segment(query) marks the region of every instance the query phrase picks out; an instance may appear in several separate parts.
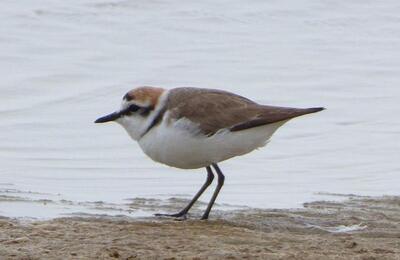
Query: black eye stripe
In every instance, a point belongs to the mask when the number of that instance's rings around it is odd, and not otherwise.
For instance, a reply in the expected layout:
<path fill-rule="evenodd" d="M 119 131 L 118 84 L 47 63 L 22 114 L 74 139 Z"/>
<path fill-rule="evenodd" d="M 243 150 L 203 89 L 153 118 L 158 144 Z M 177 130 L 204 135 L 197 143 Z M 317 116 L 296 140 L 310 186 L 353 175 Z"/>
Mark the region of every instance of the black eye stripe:
<path fill-rule="evenodd" d="M 129 112 L 135 112 L 141 108 L 141 107 L 133 104 L 129 106 L 128 109 Z"/>
<path fill-rule="evenodd" d="M 140 112 L 140 115 L 145 116 L 147 116 L 153 109 L 153 107 L 143 107 Z"/>
<path fill-rule="evenodd" d="M 121 114 L 126 115 L 128 115 L 132 113 L 139 112 L 141 116 L 146 116 L 155 108 L 152 106 L 146 107 L 142 107 L 134 104 L 132 104 L 124 110 L 123 110 Z"/>

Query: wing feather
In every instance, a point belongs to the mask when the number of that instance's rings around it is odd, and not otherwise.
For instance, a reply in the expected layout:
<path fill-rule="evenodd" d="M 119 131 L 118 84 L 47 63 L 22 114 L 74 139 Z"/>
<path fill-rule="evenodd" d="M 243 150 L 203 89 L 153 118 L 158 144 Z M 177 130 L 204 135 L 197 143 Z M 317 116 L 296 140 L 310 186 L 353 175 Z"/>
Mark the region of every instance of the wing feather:
<path fill-rule="evenodd" d="M 238 131 L 289 119 L 306 114 L 316 112 L 322 110 L 322 108 L 318 108 L 302 109 L 259 105 L 259 104 L 244 97 L 225 91 L 211 89 L 189 88 L 177 88 L 171 90 L 167 102 L 170 113 L 170 117 L 177 120 L 181 118 L 185 118 L 198 125 L 203 134 L 210 136 L 222 129 L 228 129 L 232 131 Z"/>

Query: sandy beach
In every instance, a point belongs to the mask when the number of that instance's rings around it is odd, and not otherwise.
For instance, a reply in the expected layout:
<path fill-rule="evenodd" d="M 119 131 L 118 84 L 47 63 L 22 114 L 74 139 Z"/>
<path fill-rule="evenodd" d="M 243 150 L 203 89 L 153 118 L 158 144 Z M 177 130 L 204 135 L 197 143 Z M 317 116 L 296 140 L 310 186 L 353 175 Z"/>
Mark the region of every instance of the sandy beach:
<path fill-rule="evenodd" d="M 323 201 L 304 204 L 304 209 L 290 210 L 259 210 L 255 209 L 227 212 L 217 211 L 209 222 L 196 220 L 200 212 L 197 208 L 187 221 L 154 218 L 138 219 L 123 217 L 83 217 L 61 218 L 45 221 L 25 221 L 2 218 L 0 222 L 0 251 L 1 259 L 400 259 L 400 197 L 383 197 L 379 198 L 350 196 L 345 202 L 329 202 Z"/>
<path fill-rule="evenodd" d="M 16 1 L 0 1 L 3 25 L 0 29 L 0 68 L 2 79 L 0 92 L 0 259 L 319 259 L 400 259 L 400 196 L 399 190 L 400 112 L 400 34 L 399 1 L 283 1 L 132 1 L 122 0 Z M 121 98 L 129 89 L 144 85 L 157 86 L 168 89 L 185 86 L 223 89 L 267 105 L 298 107 L 325 106 L 327 111 L 289 122 L 276 133 L 268 146 L 250 154 L 221 163 L 220 167 L 226 175 L 226 182 L 208 221 L 198 221 L 215 188 L 210 187 L 194 207 L 186 221 L 156 218 L 153 213 L 175 212 L 183 208 L 206 180 L 205 169 L 180 170 L 153 163 L 117 124 L 101 126 L 92 123 L 96 118 L 119 108 Z"/>

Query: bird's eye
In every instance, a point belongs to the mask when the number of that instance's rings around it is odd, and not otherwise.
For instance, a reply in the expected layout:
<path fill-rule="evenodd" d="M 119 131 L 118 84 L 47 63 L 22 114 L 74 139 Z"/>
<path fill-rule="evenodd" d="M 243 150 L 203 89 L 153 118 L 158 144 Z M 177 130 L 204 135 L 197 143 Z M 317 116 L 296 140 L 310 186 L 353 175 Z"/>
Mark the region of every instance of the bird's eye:
<path fill-rule="evenodd" d="M 139 110 L 141 108 L 139 106 L 132 104 L 134 105 L 130 105 L 128 109 L 129 112 L 135 112 Z"/>

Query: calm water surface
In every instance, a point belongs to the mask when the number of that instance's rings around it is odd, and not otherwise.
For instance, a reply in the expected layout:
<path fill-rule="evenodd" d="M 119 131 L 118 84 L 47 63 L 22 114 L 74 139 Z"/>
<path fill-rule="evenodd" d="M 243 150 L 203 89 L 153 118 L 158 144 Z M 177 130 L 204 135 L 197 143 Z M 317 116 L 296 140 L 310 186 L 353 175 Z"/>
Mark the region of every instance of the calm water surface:
<path fill-rule="evenodd" d="M 117 108 L 124 93 L 137 85 L 151 85 L 167 87 L 186 86 L 219 88 L 235 92 L 265 104 L 301 107 L 324 106 L 329 110 L 313 115 L 293 120 L 280 129 L 266 148 L 220 164 L 226 175 L 226 185 L 217 201 L 221 204 L 267 208 L 300 207 L 303 202 L 326 198 L 321 193 L 337 193 L 367 195 L 400 194 L 400 169 L 399 162 L 400 140 L 400 1 L 252 1 L 201 1 L 124 1 L 120 0 L 22 1 L 3 0 L 0 4 L 0 75 L 0 215 L 9 216 L 46 218 L 74 212 L 99 213 L 99 207 L 123 208 L 132 197 L 167 201 L 172 197 L 189 199 L 205 180 L 205 170 L 179 170 L 152 162 L 117 124 L 93 125 L 94 119 Z M 211 197 L 211 189 L 201 200 L 206 201 Z M 131 215 L 145 214 L 138 208 Z"/>

